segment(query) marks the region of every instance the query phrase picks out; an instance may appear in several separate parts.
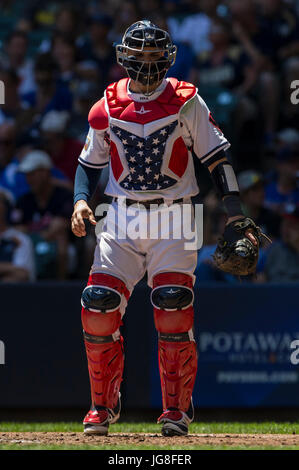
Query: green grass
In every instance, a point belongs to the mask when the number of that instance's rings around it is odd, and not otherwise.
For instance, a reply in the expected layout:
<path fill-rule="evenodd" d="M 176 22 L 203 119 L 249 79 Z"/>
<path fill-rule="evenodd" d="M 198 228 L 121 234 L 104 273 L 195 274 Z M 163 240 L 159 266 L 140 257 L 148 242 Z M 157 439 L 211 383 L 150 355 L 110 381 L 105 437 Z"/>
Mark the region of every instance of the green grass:
<path fill-rule="evenodd" d="M 253 422 L 244 423 L 238 422 L 199 422 L 190 424 L 190 433 L 208 434 L 217 433 L 242 433 L 253 434 L 257 433 L 262 434 L 299 434 L 299 422 L 294 423 L 288 422 L 261 422 L 263 423 Z M 12 422 L 0 422 L 0 432 L 40 432 L 44 431 L 53 432 L 81 432 L 83 428 L 81 423 L 73 422 L 48 422 L 44 423 Z M 160 433 L 161 426 L 154 423 L 133 423 L 121 422 L 113 425 L 109 428 L 110 432 L 115 433 L 119 432 L 126 433 L 142 432 L 151 433 Z"/>

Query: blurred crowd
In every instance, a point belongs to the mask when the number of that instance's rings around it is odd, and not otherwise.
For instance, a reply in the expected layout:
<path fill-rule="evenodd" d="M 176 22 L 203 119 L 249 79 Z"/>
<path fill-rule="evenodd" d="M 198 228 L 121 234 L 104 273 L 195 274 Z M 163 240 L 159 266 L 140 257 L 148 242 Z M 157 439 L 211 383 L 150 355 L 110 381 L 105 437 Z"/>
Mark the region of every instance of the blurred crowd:
<path fill-rule="evenodd" d="M 135 21 L 146 18 L 168 30 L 178 48 L 176 64 L 169 70 L 169 75 L 195 83 L 221 128 L 232 144 L 228 156 L 237 172 L 244 212 L 254 220 L 273 241 L 263 247 L 256 275 L 245 282 L 286 281 L 299 281 L 299 90 L 299 24 L 299 0 L 149 0 L 142 2 L 127 0 L 86 0 L 83 7 L 80 0 L 43 2 L 39 0 L 0 0 L 0 81 L 5 85 L 5 102 L 0 98 L 0 280 L 10 282 L 49 279 L 85 279 L 92 261 L 95 237 L 91 229 L 85 239 L 75 239 L 70 230 L 73 182 L 79 156 L 88 130 L 87 114 L 90 108 L 102 95 L 107 84 L 125 77 L 125 71 L 116 64 L 114 44 L 119 43 L 126 28 Z M 233 282 L 239 281 L 214 269 L 211 256 L 226 221 L 225 212 L 212 187 L 211 180 L 203 167 L 194 159 L 201 190 L 199 201 L 204 203 L 204 247 L 200 250 L 197 271 L 199 280 Z M 94 201 L 102 197 L 107 175 L 104 171 Z"/>

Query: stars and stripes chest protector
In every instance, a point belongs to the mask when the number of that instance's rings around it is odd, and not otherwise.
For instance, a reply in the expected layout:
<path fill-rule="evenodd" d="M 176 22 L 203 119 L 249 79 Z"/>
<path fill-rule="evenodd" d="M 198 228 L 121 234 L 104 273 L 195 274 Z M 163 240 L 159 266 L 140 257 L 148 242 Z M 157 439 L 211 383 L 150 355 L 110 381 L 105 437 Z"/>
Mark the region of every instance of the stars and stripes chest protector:
<path fill-rule="evenodd" d="M 109 86 L 106 91 L 105 98 L 109 121 L 110 145 L 110 162 L 113 175 L 118 184 L 126 190 L 137 191 L 152 191 L 165 189 L 174 185 L 185 173 L 188 163 L 188 151 L 181 136 L 179 114 L 181 107 L 197 93 L 195 87 L 189 83 L 179 82 L 175 79 L 169 79 L 167 86 L 158 98 L 150 101 L 138 102 L 132 100 L 127 93 L 128 79 L 124 79 Z"/>

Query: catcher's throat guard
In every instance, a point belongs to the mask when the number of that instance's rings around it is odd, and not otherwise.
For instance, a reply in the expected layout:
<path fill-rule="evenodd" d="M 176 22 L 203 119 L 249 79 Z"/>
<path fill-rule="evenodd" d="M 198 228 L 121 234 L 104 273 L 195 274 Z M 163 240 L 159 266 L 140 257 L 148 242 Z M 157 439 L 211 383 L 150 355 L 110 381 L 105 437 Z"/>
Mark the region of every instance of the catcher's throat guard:
<path fill-rule="evenodd" d="M 255 273 L 259 255 L 259 247 L 263 238 L 266 238 L 270 243 L 271 241 L 254 222 L 251 218 L 246 218 L 232 222 L 226 226 L 223 236 L 219 239 L 213 258 L 214 263 L 216 267 L 225 272 L 239 276 L 245 276 Z M 257 242 L 256 246 L 246 235 L 247 230 L 249 230 L 255 238 Z"/>
<path fill-rule="evenodd" d="M 119 64 L 126 69 L 129 77 L 133 80 L 149 88 L 151 85 L 158 84 L 162 81 L 170 67 L 175 63 L 177 48 L 173 43 L 168 33 L 146 19 L 135 23 L 127 29 L 122 39 L 122 43 L 116 46 L 116 57 Z M 137 55 L 143 52 L 157 54 L 157 59 L 150 61 L 144 60 Z M 143 94 L 150 95 L 149 90 Z"/>

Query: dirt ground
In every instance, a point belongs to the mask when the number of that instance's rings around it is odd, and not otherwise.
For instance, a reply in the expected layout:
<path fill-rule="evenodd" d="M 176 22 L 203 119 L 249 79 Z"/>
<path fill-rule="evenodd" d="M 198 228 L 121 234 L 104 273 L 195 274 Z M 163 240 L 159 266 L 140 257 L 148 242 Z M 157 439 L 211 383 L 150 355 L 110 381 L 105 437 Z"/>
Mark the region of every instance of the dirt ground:
<path fill-rule="evenodd" d="M 42 444 L 79 445 L 77 444 L 102 445 L 108 445 L 112 448 L 117 445 L 128 444 L 137 446 L 141 444 L 146 445 L 159 446 L 184 445 L 210 445 L 214 446 L 218 445 L 235 446 L 299 446 L 299 435 L 281 434 L 190 434 L 184 437 L 179 437 L 165 438 L 158 434 L 142 433 L 112 433 L 107 436 L 90 436 L 75 432 L 0 432 L 0 444 Z"/>

